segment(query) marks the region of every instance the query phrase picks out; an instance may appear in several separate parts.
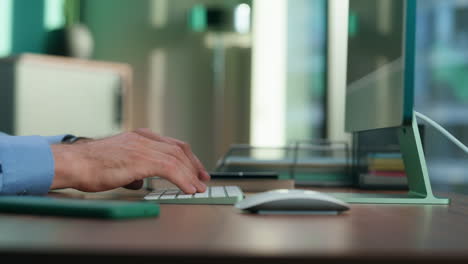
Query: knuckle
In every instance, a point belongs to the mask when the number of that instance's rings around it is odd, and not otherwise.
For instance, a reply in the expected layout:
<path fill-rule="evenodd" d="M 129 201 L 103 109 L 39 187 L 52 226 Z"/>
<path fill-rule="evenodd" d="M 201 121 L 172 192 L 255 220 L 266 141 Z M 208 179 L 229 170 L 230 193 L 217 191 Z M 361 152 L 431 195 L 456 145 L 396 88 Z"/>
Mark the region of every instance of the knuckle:
<path fill-rule="evenodd" d="M 137 128 L 132 131 L 135 133 L 147 132 L 149 130 L 146 128 Z"/>
<path fill-rule="evenodd" d="M 197 174 L 193 172 L 190 172 L 190 177 L 193 182 L 199 182 L 199 180 Z"/>
<path fill-rule="evenodd" d="M 138 134 L 132 131 L 133 132 L 127 132 L 123 133 L 123 136 L 125 140 L 130 142 L 138 140 L 141 137 Z"/>
<path fill-rule="evenodd" d="M 152 129 L 146 128 L 136 128 L 138 129 L 134 129 L 133 132 L 140 135 L 152 135 L 157 136 L 159 135 L 151 130 Z"/>
<path fill-rule="evenodd" d="M 172 154 L 176 156 L 180 157 L 184 155 L 184 152 L 181 147 L 177 146 L 173 146 L 171 149 Z"/>
<path fill-rule="evenodd" d="M 138 141 L 140 140 L 127 140 L 129 141 L 125 142 L 126 149 L 131 153 L 136 152 L 144 154 L 147 154 L 147 148 Z"/>
<path fill-rule="evenodd" d="M 181 149 L 187 151 L 191 151 L 191 147 L 190 144 L 189 144 L 185 142 L 180 142 L 178 145 Z"/>
<path fill-rule="evenodd" d="M 149 128 L 138 128 L 134 130 L 133 131 L 133 132 L 139 135 L 143 135 L 154 134 Z"/>

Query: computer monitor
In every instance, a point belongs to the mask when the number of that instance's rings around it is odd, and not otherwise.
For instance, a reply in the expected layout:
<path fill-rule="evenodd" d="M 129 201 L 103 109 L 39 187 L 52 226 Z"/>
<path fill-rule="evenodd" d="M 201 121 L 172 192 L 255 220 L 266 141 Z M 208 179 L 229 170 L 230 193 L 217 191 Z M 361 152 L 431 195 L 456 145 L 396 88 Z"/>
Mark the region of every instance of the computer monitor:
<path fill-rule="evenodd" d="M 349 202 L 364 203 L 408 203 L 431 204 L 447 204 L 449 200 L 435 197 L 432 192 L 417 124 L 413 112 L 416 27 L 416 0 L 349 0 L 349 9 L 347 75 L 345 130 L 352 133 L 368 130 L 395 127 L 399 128 L 399 139 L 408 181 L 409 193 L 400 195 L 377 194 L 373 195 L 342 195 L 343 199 Z"/>
<path fill-rule="evenodd" d="M 414 77 L 415 26 L 415 0 L 349 0 L 348 48 L 345 128 L 347 132 L 353 132 L 379 128 L 396 127 L 406 124 L 411 124 L 413 111 Z"/>

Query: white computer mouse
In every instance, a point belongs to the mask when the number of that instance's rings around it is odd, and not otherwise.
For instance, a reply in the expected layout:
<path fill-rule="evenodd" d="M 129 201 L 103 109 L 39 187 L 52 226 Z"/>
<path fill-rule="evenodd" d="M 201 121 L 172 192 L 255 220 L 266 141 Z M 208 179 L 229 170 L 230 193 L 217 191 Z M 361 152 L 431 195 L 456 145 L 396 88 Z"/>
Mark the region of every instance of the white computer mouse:
<path fill-rule="evenodd" d="M 236 203 L 235 207 L 239 209 L 254 212 L 328 212 L 341 212 L 349 210 L 349 205 L 342 201 L 329 195 L 319 192 L 309 190 L 295 189 L 278 189 L 252 195 Z"/>

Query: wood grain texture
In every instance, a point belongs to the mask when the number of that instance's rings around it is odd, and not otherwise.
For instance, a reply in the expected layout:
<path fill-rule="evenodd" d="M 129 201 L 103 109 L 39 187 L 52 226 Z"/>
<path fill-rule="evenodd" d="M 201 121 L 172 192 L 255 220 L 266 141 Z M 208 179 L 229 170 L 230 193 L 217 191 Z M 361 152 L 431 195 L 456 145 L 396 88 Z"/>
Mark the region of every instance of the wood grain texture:
<path fill-rule="evenodd" d="M 7 256 L 55 256 L 59 259 L 71 255 L 83 258 L 87 256 L 114 257 L 121 261 L 128 259 L 132 263 L 157 258 L 171 262 L 215 263 L 222 259 L 228 263 L 267 263 L 289 263 L 294 260 L 302 264 L 314 260 L 320 263 L 340 261 L 366 263 L 387 263 L 424 261 L 428 263 L 442 261 L 446 263 L 468 263 L 468 196 L 460 194 L 449 194 L 453 204 L 446 206 L 389 205 L 351 205 L 351 210 L 339 216 L 312 215 L 306 216 L 265 216 L 246 214 L 238 211 L 231 206 L 191 205 L 161 205 L 161 214 L 158 218 L 117 221 L 0 214 L 0 254 Z M 50 196 L 66 196 L 93 199 L 111 199 L 140 200 L 146 192 L 121 190 L 90 195 L 74 191 L 54 192 Z"/>

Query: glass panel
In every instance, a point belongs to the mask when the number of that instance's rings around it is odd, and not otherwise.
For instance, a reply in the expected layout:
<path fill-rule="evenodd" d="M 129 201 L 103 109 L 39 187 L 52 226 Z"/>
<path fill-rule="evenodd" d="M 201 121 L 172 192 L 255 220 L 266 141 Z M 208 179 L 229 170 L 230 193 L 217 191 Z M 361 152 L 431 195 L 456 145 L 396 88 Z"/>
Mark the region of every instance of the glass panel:
<path fill-rule="evenodd" d="M 444 0 L 418 0 L 417 42 L 416 81 L 415 106 L 417 110 L 427 115 L 436 121 L 452 133 L 459 139 L 466 144 L 468 140 L 468 53 L 467 47 L 468 43 L 468 1 Z M 468 183 L 468 163 L 466 159 L 466 154 L 445 138 L 435 129 L 428 127 L 426 131 L 426 153 L 428 161 L 429 173 L 434 182 Z"/>
<path fill-rule="evenodd" d="M 325 110 L 326 73 L 327 1 L 323 0 L 297 0 L 288 2 L 287 45 L 287 64 L 286 117 L 286 142 L 308 139 L 306 140 L 324 138 L 325 134 Z"/>

